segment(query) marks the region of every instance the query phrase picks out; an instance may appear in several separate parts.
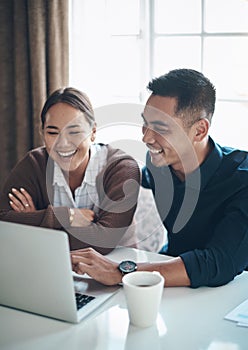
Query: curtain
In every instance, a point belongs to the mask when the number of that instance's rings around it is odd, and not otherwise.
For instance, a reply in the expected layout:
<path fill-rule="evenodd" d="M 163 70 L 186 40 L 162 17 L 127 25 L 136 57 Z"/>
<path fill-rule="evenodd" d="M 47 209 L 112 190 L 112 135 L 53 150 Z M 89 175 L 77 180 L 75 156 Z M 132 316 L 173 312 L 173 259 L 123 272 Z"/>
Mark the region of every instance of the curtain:
<path fill-rule="evenodd" d="M 0 0 L 0 94 L 1 98 L 0 109 L 0 140 L 1 144 L 0 159 L 0 186 L 2 185 L 8 174 L 18 160 L 22 158 L 27 151 L 42 144 L 42 139 L 40 135 L 40 115 L 41 109 L 48 95 L 57 88 L 68 85 L 69 68 L 68 19 L 68 0 Z"/>

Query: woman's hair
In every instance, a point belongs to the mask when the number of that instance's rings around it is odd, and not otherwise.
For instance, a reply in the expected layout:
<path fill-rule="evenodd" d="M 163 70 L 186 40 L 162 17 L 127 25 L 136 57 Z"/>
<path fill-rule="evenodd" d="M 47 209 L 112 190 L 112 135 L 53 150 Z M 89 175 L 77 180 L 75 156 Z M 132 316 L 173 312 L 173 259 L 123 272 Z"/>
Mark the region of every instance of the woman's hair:
<path fill-rule="evenodd" d="M 41 116 L 42 130 L 44 127 L 46 116 L 47 111 L 48 113 L 49 108 L 58 103 L 65 103 L 83 112 L 84 115 L 90 126 L 94 126 L 95 120 L 93 108 L 89 99 L 87 95 L 83 92 L 71 87 L 64 87 L 66 88 L 61 88 L 53 92 L 48 98 L 45 103 L 41 112 Z"/>

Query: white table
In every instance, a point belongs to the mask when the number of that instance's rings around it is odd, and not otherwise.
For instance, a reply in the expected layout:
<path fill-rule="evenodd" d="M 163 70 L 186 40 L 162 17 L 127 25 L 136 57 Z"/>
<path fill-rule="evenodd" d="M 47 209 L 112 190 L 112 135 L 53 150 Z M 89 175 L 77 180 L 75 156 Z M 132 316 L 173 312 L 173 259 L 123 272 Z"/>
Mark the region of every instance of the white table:
<path fill-rule="evenodd" d="M 248 297 L 248 272 L 244 272 L 233 281 L 223 287 L 211 288 L 204 287 L 195 289 L 181 287 L 164 289 L 163 297 L 156 326 L 144 329 L 133 327 L 129 322 L 124 295 L 121 289 L 99 309 L 79 324 L 71 324 L 5 307 L 0 307 L 0 350 L 7 350 L 75 350 L 117 350 L 150 349 L 155 350 L 159 349 L 178 350 L 248 350 L 248 328 L 242 328 L 231 322 L 223 319 L 225 315 Z M 166 259 L 166 257 L 152 253 L 130 249 L 119 248 L 114 251 L 108 256 L 114 260 L 118 261 L 128 258 L 138 261 L 154 261 Z"/>

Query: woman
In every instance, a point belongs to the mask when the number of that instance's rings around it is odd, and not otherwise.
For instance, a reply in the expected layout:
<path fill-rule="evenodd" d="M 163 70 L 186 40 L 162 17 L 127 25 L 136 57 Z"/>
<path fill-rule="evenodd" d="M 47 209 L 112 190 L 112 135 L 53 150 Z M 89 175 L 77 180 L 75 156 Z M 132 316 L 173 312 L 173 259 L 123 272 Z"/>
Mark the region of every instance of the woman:
<path fill-rule="evenodd" d="M 94 144 L 96 133 L 96 124 L 93 109 L 87 95 L 73 88 L 63 88 L 55 91 L 47 100 L 41 112 L 41 120 L 43 137 L 45 146 L 32 150 L 18 163 L 9 176 L 0 195 L 0 216 L 1 220 L 57 229 L 66 230 L 69 236 L 70 250 L 91 246 L 104 254 L 110 252 L 116 245 L 128 241 L 124 235 L 132 221 L 136 206 L 140 180 L 140 173 L 137 163 L 127 154 L 108 145 Z"/>

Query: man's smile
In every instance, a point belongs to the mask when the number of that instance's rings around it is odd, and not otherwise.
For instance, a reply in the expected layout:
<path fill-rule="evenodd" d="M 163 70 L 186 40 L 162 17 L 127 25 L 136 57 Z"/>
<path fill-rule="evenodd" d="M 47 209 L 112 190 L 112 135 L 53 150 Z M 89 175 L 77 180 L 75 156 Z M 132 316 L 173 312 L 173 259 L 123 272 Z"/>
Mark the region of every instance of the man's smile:
<path fill-rule="evenodd" d="M 158 149 L 152 148 L 148 146 L 149 151 L 153 154 L 159 154 L 163 152 L 163 149 Z"/>

